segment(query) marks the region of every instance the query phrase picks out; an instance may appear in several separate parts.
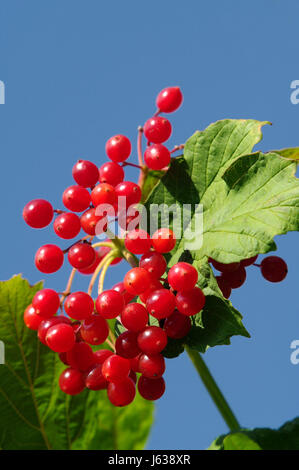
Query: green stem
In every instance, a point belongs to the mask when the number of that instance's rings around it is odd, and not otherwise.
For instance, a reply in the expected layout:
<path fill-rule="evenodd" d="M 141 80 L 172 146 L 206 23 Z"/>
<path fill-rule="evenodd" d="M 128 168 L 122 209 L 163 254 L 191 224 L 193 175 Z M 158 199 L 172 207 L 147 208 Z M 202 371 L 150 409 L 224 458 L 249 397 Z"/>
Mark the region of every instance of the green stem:
<path fill-rule="evenodd" d="M 200 354 L 186 346 L 186 350 L 191 360 L 203 382 L 205 386 L 216 406 L 218 410 L 222 416 L 228 427 L 232 432 L 240 429 L 240 425 L 237 420 L 229 405 L 218 386 L 205 363 Z"/>

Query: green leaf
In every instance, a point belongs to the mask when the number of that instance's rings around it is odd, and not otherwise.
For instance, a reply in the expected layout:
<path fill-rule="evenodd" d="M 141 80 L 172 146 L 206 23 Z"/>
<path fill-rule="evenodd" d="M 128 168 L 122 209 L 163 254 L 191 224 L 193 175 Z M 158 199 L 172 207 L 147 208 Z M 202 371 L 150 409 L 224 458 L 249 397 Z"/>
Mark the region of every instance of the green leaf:
<path fill-rule="evenodd" d="M 162 177 L 165 173 L 165 171 L 147 170 L 146 169 L 146 173 L 142 186 L 142 197 L 140 203 L 144 203 L 153 189 L 158 183 Z"/>
<path fill-rule="evenodd" d="M 238 432 L 220 436 L 212 443 L 208 450 L 299 450 L 299 418 L 295 418 L 295 419 L 286 423 L 278 429 L 274 430 L 269 428 L 258 428 L 251 430 L 244 429 Z"/>
<path fill-rule="evenodd" d="M 61 392 L 58 385 L 59 373 L 65 368 L 56 355 L 37 340 L 36 333 L 26 328 L 23 322 L 23 312 L 32 299 L 36 291 L 42 288 L 42 283 L 32 286 L 20 276 L 15 276 L 8 281 L 0 283 L 0 339 L 5 345 L 5 365 L 0 365 L 0 448 L 12 450 L 23 449 L 33 450 L 48 449 L 142 449 L 145 443 L 152 423 L 153 405 L 138 396 L 132 404 L 124 408 L 115 408 L 109 402 L 104 392 L 85 391 L 78 396 L 70 397 Z"/>
<path fill-rule="evenodd" d="M 274 150 L 270 152 L 272 153 L 275 153 L 281 156 L 282 157 L 298 162 L 299 160 L 299 147 L 296 147 L 292 148 L 286 148 L 278 150 Z"/>

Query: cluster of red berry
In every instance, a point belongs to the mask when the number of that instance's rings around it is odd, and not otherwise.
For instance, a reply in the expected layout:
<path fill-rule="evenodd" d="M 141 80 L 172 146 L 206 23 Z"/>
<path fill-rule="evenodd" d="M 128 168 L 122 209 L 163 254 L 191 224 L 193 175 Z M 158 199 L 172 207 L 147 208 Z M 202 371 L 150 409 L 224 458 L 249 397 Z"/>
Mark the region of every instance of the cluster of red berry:
<path fill-rule="evenodd" d="M 286 262 L 281 258 L 277 256 L 268 256 L 262 260 L 261 264 L 256 263 L 258 255 L 235 263 L 226 264 L 220 263 L 210 258 L 209 261 L 215 269 L 222 274 L 216 277 L 217 283 L 224 297 L 229 299 L 232 289 L 240 288 L 246 282 L 246 268 L 251 265 L 259 267 L 264 278 L 271 282 L 281 282 L 286 277 L 288 270 Z"/>

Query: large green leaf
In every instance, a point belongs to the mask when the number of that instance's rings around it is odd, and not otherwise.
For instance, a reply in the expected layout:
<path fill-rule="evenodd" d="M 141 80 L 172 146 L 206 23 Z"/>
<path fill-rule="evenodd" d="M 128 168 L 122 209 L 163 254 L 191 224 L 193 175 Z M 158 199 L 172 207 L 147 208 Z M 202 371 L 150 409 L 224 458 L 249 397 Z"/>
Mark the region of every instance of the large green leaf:
<path fill-rule="evenodd" d="M 212 443 L 208 450 L 299 450 L 299 418 L 295 418 L 294 420 L 286 423 L 278 429 L 274 430 L 269 428 L 258 428 L 251 430 L 244 429 L 238 432 L 220 436 Z"/>
<path fill-rule="evenodd" d="M 0 283 L 0 339 L 5 343 L 5 365 L 0 365 L 0 448 L 5 449 L 123 449 L 127 450 L 143 448 L 152 423 L 153 405 L 138 396 L 132 404 L 124 408 L 115 408 L 109 402 L 104 392 L 85 391 L 78 396 L 72 397 L 64 395 L 58 387 L 58 377 L 64 367 L 54 353 L 50 351 L 38 341 L 35 333 L 25 327 L 23 321 L 23 313 L 26 307 L 30 303 L 35 292 L 41 288 L 41 283 L 32 287 L 20 276 L 14 276 L 11 280 Z"/>

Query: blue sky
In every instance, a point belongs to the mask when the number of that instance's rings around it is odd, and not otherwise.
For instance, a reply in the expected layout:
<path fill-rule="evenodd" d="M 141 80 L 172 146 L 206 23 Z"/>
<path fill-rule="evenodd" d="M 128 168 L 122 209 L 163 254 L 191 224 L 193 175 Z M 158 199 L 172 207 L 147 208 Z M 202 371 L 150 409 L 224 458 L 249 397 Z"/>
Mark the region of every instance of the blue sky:
<path fill-rule="evenodd" d="M 56 207 L 61 207 L 61 195 L 65 187 L 72 184 L 71 169 L 77 158 L 89 159 L 99 165 L 105 161 L 104 143 L 112 135 L 123 132 L 135 142 L 137 125 L 144 123 L 154 110 L 154 100 L 158 91 L 168 85 L 180 85 L 184 91 L 184 104 L 180 111 L 171 116 L 174 131 L 169 146 L 182 143 L 197 129 L 202 129 L 213 121 L 224 118 L 253 118 L 272 121 L 273 125 L 264 129 L 264 139 L 257 147 L 265 150 L 299 145 L 299 107 L 290 103 L 290 83 L 299 78 L 298 61 L 298 23 L 299 3 L 295 0 L 208 1 L 189 0 L 185 2 L 170 0 L 144 2 L 55 0 L 50 2 L 3 0 L 0 6 L 0 79 L 6 84 L 6 105 L 0 105 L 1 205 L 2 218 L 1 251 L 1 279 L 8 279 L 12 274 L 21 272 L 33 283 L 43 278 L 33 265 L 34 254 L 39 245 L 56 240 L 51 230 L 33 231 L 22 222 L 21 213 L 24 203 L 36 197 L 49 198 Z M 213 348 L 205 354 L 207 363 L 244 427 L 277 426 L 298 414 L 299 367 L 290 363 L 290 342 L 299 338 L 298 301 L 298 233 L 292 233 L 277 239 L 278 253 L 288 261 L 289 273 L 286 282 L 276 285 L 265 282 L 256 268 L 249 268 L 246 286 L 233 293 L 231 300 L 244 316 L 244 323 L 253 338 L 233 338 L 231 346 Z M 149 449 L 204 449 L 219 434 L 226 432 L 226 427 L 185 355 L 167 363 L 167 393 L 157 404 L 156 419 L 148 444 Z M 50 277 L 47 285 L 59 289 L 65 284 L 68 268 Z M 125 265 L 112 269 L 107 279 L 107 286 L 121 279 L 125 272 Z M 136 170 L 127 171 L 128 178 L 137 178 Z M 77 279 L 75 287 L 83 287 Z"/>

